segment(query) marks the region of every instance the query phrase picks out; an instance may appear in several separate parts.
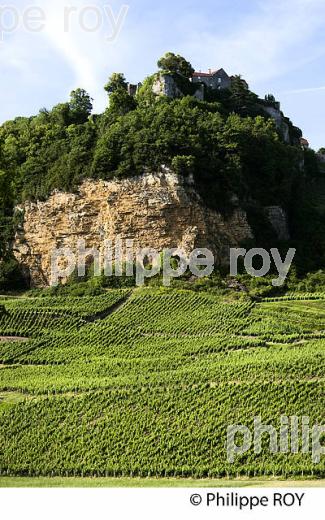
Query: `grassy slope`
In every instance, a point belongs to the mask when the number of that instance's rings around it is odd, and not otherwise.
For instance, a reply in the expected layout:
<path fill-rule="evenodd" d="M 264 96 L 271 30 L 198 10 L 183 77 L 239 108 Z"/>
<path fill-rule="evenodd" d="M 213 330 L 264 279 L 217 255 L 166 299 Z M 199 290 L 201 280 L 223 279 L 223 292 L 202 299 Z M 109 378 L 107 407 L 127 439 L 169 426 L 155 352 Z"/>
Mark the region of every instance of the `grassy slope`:
<path fill-rule="evenodd" d="M 103 303 L 103 297 L 65 302 L 61 299 L 48 301 L 41 300 L 5 302 L 10 314 L 0 320 L 0 334 L 21 335 L 31 326 L 32 338 L 28 343 L 0 343 L 0 470 L 14 474 L 128 476 L 169 476 L 212 477 L 230 475 L 279 475 L 296 477 L 324 475 L 324 462 L 317 466 L 311 464 L 310 455 L 271 455 L 267 452 L 257 455 L 250 451 L 231 465 L 226 460 L 225 443 L 227 424 L 239 423 L 251 426 L 254 415 L 262 415 L 263 422 L 278 425 L 280 415 L 309 415 L 312 422 L 324 422 L 323 401 L 324 389 L 325 301 L 269 302 L 255 305 L 222 303 L 211 295 L 176 292 L 135 291 L 125 304 L 103 320 L 91 323 L 84 318 L 114 304 L 122 295 L 113 292 Z M 180 484 L 181 480 L 152 480 L 153 485 Z M 89 481 L 123 485 L 127 480 L 104 480 Z M 148 484 L 150 480 L 137 480 L 139 484 Z"/>
<path fill-rule="evenodd" d="M 157 479 L 149 478 L 145 479 L 135 478 L 93 478 L 69 477 L 65 478 L 55 477 L 51 478 L 41 477 L 0 477 L 0 488 L 30 487 L 35 488 L 45 487 L 88 488 L 96 487 L 103 488 L 129 488 L 133 487 L 138 488 L 173 488 L 177 487 L 182 488 L 222 488 L 235 487 L 235 488 L 246 487 L 325 487 L 325 480 L 290 480 L 268 479 L 240 479 L 236 480 L 220 479 L 178 479 L 174 478 L 166 479 Z"/>

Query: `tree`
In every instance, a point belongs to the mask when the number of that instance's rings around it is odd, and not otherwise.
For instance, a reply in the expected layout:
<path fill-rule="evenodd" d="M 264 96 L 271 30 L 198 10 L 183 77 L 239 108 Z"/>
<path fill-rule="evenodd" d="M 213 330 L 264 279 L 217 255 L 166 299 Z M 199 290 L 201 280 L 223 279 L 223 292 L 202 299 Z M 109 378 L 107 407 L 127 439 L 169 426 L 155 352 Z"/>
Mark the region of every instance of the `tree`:
<path fill-rule="evenodd" d="M 230 91 L 231 89 L 231 94 L 230 98 L 235 110 L 240 112 L 246 109 L 255 102 L 257 101 L 258 97 L 250 91 L 247 82 L 239 75 L 235 75 L 237 76 L 232 77 Z"/>
<path fill-rule="evenodd" d="M 70 125 L 72 121 L 71 120 L 71 114 L 70 105 L 67 101 L 66 103 L 61 103 L 54 106 L 50 114 L 51 119 L 52 123 L 57 124 L 64 127 Z"/>
<path fill-rule="evenodd" d="M 183 75 L 188 79 L 192 77 L 194 73 L 194 69 L 191 64 L 191 63 L 187 61 L 184 57 L 175 54 L 171 52 L 167 52 L 163 57 L 158 60 L 157 64 L 159 69 L 170 72 Z"/>
<path fill-rule="evenodd" d="M 21 270 L 19 265 L 16 259 L 12 255 L 8 254 L 6 258 L 0 260 L 0 290 L 3 291 L 25 288 L 25 282 L 22 276 Z"/>
<path fill-rule="evenodd" d="M 81 124 L 86 122 L 91 114 L 93 106 L 93 100 L 85 90 L 79 88 L 72 91 L 70 95 L 70 100 L 69 104 L 72 118 L 73 122 L 77 124 Z"/>
<path fill-rule="evenodd" d="M 61 103 L 53 107 L 52 111 L 50 113 L 43 109 L 40 111 L 37 122 L 47 124 L 49 121 L 49 117 L 52 122 L 60 125 L 61 126 L 68 126 L 72 124 L 82 124 L 88 121 L 92 111 L 93 106 L 92 103 L 93 100 L 85 90 L 78 88 L 70 93 L 70 102 Z"/>
<path fill-rule="evenodd" d="M 10 181 L 9 176 L 5 171 L 0 169 L 0 216 L 5 215 L 7 215 L 9 207 L 10 208 L 11 208 L 12 202 L 12 187 Z"/>
<path fill-rule="evenodd" d="M 272 103 L 276 102 L 275 96 L 272 94 L 269 94 L 265 95 L 265 101 L 271 102 Z"/>
<path fill-rule="evenodd" d="M 135 109 L 137 105 L 134 97 L 128 94 L 127 83 L 123 74 L 119 73 L 113 73 L 108 82 L 104 87 L 105 91 L 109 94 L 110 103 L 108 113 L 114 116 L 122 116 Z"/>
<path fill-rule="evenodd" d="M 104 87 L 104 89 L 109 95 L 115 92 L 123 90 L 127 91 L 127 83 L 123 73 L 113 73 Z"/>
<path fill-rule="evenodd" d="M 178 155 L 173 158 L 171 163 L 173 171 L 178 175 L 187 176 L 195 173 L 195 157 L 191 155 L 182 156 Z"/>
<path fill-rule="evenodd" d="M 318 154 L 323 155 L 325 155 L 325 147 L 323 147 L 318 150 Z"/>

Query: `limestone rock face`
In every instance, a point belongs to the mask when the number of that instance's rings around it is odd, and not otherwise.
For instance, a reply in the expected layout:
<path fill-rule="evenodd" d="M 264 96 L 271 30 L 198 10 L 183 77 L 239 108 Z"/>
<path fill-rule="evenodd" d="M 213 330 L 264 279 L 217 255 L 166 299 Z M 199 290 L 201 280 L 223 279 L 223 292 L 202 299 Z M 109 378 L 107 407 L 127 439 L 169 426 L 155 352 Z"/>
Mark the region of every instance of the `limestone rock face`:
<path fill-rule="evenodd" d="M 85 180 L 77 193 L 54 192 L 46 202 L 27 202 L 16 210 L 22 212 L 22 224 L 16 235 L 13 247 L 15 256 L 23 266 L 32 286 L 46 286 L 50 284 L 51 276 L 51 255 L 54 249 L 67 247 L 75 250 L 78 239 L 84 239 L 87 248 L 95 247 L 103 252 L 104 240 L 111 240 L 113 245 L 118 240 L 134 240 L 134 248 L 153 248 L 160 252 L 166 248 L 183 248 L 188 254 L 195 248 L 209 248 L 215 256 L 215 263 L 229 263 L 229 247 L 236 247 L 243 241 L 252 237 L 252 232 L 248 224 L 245 212 L 237 209 L 228 220 L 220 214 L 205 207 L 190 180 L 185 180 L 167 170 L 159 174 L 146 174 L 142 176 L 120 180 L 104 181 Z"/>
<path fill-rule="evenodd" d="M 267 112 L 274 120 L 276 124 L 277 129 L 281 131 L 283 135 L 284 141 L 289 144 L 290 144 L 290 135 L 289 126 L 286 122 L 284 117 L 282 113 L 279 109 L 270 106 L 268 107 L 264 107 L 265 112 Z"/>
<path fill-rule="evenodd" d="M 266 215 L 274 230 L 279 240 L 282 240 L 286 241 L 290 239 L 290 235 L 287 216 L 286 212 L 279 206 L 270 206 L 265 208 Z"/>
<path fill-rule="evenodd" d="M 172 98 L 182 97 L 184 95 L 181 91 L 177 86 L 172 76 L 168 74 L 160 73 L 153 85 L 153 93 L 159 96 L 163 95 Z"/>
<path fill-rule="evenodd" d="M 160 73 L 154 83 L 152 90 L 155 95 L 160 96 L 166 96 L 173 99 L 185 96 L 184 94 L 177 85 L 172 75 L 168 74 Z M 193 97 L 201 101 L 204 101 L 205 95 L 204 84 L 197 84 Z"/>

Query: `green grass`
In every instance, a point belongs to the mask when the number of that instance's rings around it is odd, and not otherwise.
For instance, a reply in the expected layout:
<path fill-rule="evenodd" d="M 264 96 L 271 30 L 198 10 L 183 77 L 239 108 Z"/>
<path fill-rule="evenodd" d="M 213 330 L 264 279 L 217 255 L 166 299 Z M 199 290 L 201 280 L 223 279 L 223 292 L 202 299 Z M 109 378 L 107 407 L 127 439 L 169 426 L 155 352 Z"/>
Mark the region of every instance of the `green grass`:
<path fill-rule="evenodd" d="M 42 476 L 41 482 L 92 482 L 110 485 L 128 483 L 182 485 L 192 479 L 210 478 L 199 483 L 229 482 L 240 477 L 242 483 L 278 477 L 296 480 L 325 476 L 324 459 L 317 466 L 311 463 L 311 454 L 270 454 L 264 445 L 260 456 L 250 450 L 231 464 L 227 461 L 225 445 L 228 424 L 242 424 L 252 429 L 254 416 L 261 416 L 263 423 L 278 426 L 281 415 L 309 416 L 311 424 L 324 422 L 325 326 L 325 295 L 317 294 L 317 300 L 283 299 L 253 304 L 249 302 L 228 303 L 210 294 L 173 290 L 141 289 L 129 294 L 116 290 L 95 298 L 26 298 L 1 300 L 8 313 L 0 319 L 0 335 L 29 336 L 28 342 L 0 342 L 0 473 L 2 482 L 11 481 L 7 475 L 25 477 L 29 483 L 31 477 Z M 76 477 L 66 481 L 63 477 Z"/>
<path fill-rule="evenodd" d="M 325 480 L 306 480 L 252 479 L 247 480 L 243 479 L 232 480 L 224 479 L 178 479 L 174 478 L 166 479 L 161 479 L 145 478 L 147 479 L 133 478 L 68 478 L 52 477 L 54 478 L 38 477 L 0 477 L 0 488 L 26 488 L 30 487 L 35 488 L 90 488 L 94 487 L 99 488 L 171 488 L 198 488 L 259 487 L 325 487 Z"/>

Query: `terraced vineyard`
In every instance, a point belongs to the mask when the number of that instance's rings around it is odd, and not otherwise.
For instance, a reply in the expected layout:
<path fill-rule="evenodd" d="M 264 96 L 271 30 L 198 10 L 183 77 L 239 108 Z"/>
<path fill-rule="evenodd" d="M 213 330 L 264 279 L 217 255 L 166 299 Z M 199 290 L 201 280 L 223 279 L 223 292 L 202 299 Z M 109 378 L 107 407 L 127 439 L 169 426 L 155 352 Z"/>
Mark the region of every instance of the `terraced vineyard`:
<path fill-rule="evenodd" d="M 261 416 L 263 423 L 278 427 L 281 415 L 310 416 L 310 424 L 324 423 L 325 295 L 304 295 L 305 300 L 289 298 L 258 303 L 229 303 L 209 294 L 170 290 L 139 289 L 132 291 L 108 291 L 106 295 L 90 298 L 62 298 L 7 299 L 0 301 L 7 313 L 0 318 L 0 336 L 28 337 L 27 341 L 0 341 L 0 471 L 2 475 L 87 476 L 151 476 L 218 477 L 244 475 L 325 476 L 325 463 L 312 464 L 311 453 L 269 453 L 264 444 L 262 453 L 255 455 L 252 449 L 237 458 L 233 464 L 227 461 L 226 440 L 228 424 L 242 424 L 252 429 L 254 416 Z"/>

